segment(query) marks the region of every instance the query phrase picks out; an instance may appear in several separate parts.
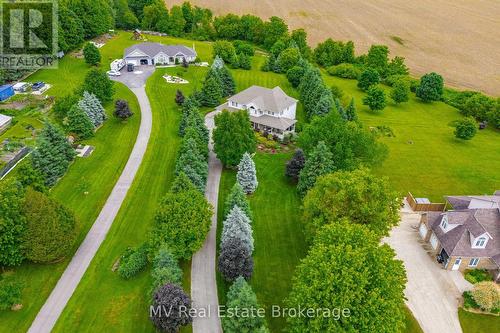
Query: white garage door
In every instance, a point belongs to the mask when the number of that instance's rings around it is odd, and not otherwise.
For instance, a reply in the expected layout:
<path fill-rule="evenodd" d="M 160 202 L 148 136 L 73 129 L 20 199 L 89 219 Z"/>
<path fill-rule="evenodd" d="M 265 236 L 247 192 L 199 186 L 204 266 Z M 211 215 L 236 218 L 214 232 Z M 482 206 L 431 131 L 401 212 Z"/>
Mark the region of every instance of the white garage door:
<path fill-rule="evenodd" d="M 432 245 L 433 249 L 436 249 L 438 245 L 438 240 L 435 234 L 433 232 L 430 239 L 431 247 Z"/>
<path fill-rule="evenodd" d="M 420 226 L 419 230 L 420 234 L 423 239 L 426 237 L 428 231 L 427 226 L 423 223 L 421 223 Z"/>
<path fill-rule="evenodd" d="M 138 64 L 138 60 L 127 60 L 127 64 L 133 64 L 135 66 L 139 65 Z"/>

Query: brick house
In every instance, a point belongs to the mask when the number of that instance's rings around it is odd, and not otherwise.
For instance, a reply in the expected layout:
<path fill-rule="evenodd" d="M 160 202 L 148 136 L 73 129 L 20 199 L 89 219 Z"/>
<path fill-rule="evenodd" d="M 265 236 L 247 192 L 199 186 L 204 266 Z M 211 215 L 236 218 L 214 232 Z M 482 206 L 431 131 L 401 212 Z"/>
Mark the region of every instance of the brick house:
<path fill-rule="evenodd" d="M 492 271 L 496 281 L 500 280 L 500 190 L 491 195 L 479 196 L 450 196 L 445 198 L 452 209 L 442 212 L 429 212 L 423 213 L 419 225 L 419 234 L 425 242 L 429 242 L 436 255 L 436 259 L 446 270 L 461 270 L 478 268 Z"/>

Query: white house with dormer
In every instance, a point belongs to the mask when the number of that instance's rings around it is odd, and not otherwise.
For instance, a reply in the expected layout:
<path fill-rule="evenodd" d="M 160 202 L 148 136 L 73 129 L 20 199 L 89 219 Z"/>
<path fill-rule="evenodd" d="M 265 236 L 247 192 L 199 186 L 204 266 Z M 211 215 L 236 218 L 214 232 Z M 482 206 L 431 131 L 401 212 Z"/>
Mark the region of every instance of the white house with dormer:
<path fill-rule="evenodd" d="M 225 109 L 229 111 L 244 110 L 248 112 L 252 126 L 256 130 L 268 133 L 276 136 L 281 139 L 287 134 L 295 132 L 297 100 L 289 96 L 278 86 L 271 89 L 254 85 L 228 98 L 227 102 L 217 107 L 216 110 L 221 111 Z"/>

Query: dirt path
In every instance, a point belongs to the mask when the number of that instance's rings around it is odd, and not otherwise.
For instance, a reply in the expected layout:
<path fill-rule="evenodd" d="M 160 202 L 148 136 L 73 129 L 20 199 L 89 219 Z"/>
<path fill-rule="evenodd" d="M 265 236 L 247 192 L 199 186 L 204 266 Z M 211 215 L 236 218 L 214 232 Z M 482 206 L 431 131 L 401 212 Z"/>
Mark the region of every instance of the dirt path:
<path fill-rule="evenodd" d="M 123 202 L 140 166 L 147 148 L 152 126 L 152 116 L 150 104 L 146 94 L 144 86 L 137 88 L 131 88 L 132 92 L 137 96 L 141 111 L 141 122 L 137 138 L 134 146 L 126 165 L 99 215 L 88 233 L 54 288 L 33 322 L 28 332 L 33 333 L 49 333 L 53 328 L 84 274 L 105 238 Z"/>
<path fill-rule="evenodd" d="M 203 309 L 210 310 L 210 316 L 204 317 L 195 317 L 193 321 L 193 333 L 222 333 L 222 329 L 220 319 L 217 314 L 218 308 L 218 294 L 216 280 L 216 242 L 217 214 L 219 185 L 222 169 L 222 165 L 213 151 L 213 146 L 210 142 L 209 171 L 205 195 L 207 199 L 214 208 L 214 213 L 212 217 L 212 224 L 208 235 L 202 248 L 193 256 L 191 272 L 191 295 L 193 303 L 193 307 L 198 310 Z M 211 134 L 214 125 L 214 119 L 216 111 L 206 114 L 205 123 Z"/>
<path fill-rule="evenodd" d="M 303 0 L 250 0 L 246 1 L 214 0 L 192 0 L 191 3 L 213 9 L 216 14 L 234 13 L 241 14 L 254 14 L 264 18 L 275 15 L 285 18 L 291 29 L 304 28 L 308 31 L 310 44 L 314 45 L 330 37 L 340 40 L 354 40 L 358 54 L 367 50 L 371 44 L 376 43 L 389 45 L 392 55 L 404 56 L 412 74 L 419 76 L 424 73 L 435 71 L 443 75 L 448 85 L 466 89 L 480 90 L 491 95 L 500 95 L 500 0 L 444 0 L 440 1 L 428 0 L 413 1 L 403 0 L 327 0 L 323 1 Z M 167 1 L 168 6 L 184 2 L 184 0 Z M 397 42 L 398 37 L 403 41 Z"/>

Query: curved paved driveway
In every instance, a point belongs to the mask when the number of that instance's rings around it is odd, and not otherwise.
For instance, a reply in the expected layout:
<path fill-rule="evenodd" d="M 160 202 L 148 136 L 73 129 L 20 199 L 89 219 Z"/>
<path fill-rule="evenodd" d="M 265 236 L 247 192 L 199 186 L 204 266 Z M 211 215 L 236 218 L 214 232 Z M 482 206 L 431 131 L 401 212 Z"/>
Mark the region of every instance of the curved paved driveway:
<path fill-rule="evenodd" d="M 28 332 L 37 333 L 49 333 L 52 329 L 76 288 L 107 234 L 122 204 L 140 166 L 147 148 L 152 126 L 152 115 L 149 101 L 146 94 L 144 84 L 147 78 L 152 72 L 152 70 L 135 77 L 130 83 L 120 80 L 129 86 L 138 99 L 141 111 L 141 122 L 137 138 L 126 165 L 98 217 L 53 290 L 33 322 Z"/>
<path fill-rule="evenodd" d="M 218 310 L 218 299 L 215 268 L 216 260 L 216 241 L 217 215 L 219 184 L 222 170 L 222 165 L 213 151 L 213 144 L 210 142 L 209 167 L 209 171 L 205 195 L 214 208 L 214 213 L 212 217 L 212 224 L 208 235 L 203 246 L 192 258 L 191 279 L 191 295 L 193 304 L 193 308 L 210 310 L 210 316 L 204 317 L 195 317 L 193 321 L 193 333 L 222 333 L 221 321 L 217 314 Z M 213 111 L 205 116 L 205 124 L 211 133 L 214 127 L 214 118 L 217 112 Z"/>

